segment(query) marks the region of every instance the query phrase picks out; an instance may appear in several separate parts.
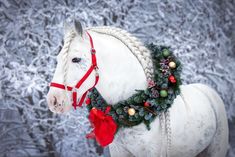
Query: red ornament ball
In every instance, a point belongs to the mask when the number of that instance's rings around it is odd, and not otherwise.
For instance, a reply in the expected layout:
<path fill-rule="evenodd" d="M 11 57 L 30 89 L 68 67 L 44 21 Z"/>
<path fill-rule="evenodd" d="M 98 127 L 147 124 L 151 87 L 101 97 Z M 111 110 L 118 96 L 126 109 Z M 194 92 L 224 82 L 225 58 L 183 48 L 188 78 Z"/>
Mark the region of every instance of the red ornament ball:
<path fill-rule="evenodd" d="M 150 105 L 150 103 L 146 101 L 144 104 L 145 107 L 149 107 Z"/>
<path fill-rule="evenodd" d="M 88 106 L 91 102 L 91 99 L 89 98 L 87 98 L 85 102 Z"/>
<path fill-rule="evenodd" d="M 175 76 L 171 75 L 168 77 L 168 80 L 172 83 L 176 83 L 176 79 Z"/>

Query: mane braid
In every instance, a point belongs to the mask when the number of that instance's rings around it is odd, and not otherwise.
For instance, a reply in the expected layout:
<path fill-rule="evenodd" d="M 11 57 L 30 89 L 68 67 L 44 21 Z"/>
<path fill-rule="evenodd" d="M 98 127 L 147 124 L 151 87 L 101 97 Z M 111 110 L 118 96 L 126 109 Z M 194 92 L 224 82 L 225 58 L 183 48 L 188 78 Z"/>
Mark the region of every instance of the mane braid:
<path fill-rule="evenodd" d="M 69 35 L 66 35 L 64 43 L 62 56 L 64 67 L 63 65 L 64 71 L 64 76 L 63 74 L 64 80 L 64 84 L 67 85 L 67 80 L 68 64 L 68 54 L 71 43 L 75 36 L 76 35 L 74 31 L 71 31 L 67 34 Z"/>
<path fill-rule="evenodd" d="M 107 26 L 102 26 L 104 27 L 95 27 L 87 28 L 87 30 L 90 30 L 99 33 L 110 35 L 118 39 L 119 40 L 129 48 L 132 53 L 137 59 L 142 66 L 142 67 L 147 78 L 147 80 L 152 80 L 154 71 L 152 59 L 150 51 L 135 37 L 126 31 L 119 28 Z"/>
<path fill-rule="evenodd" d="M 65 88 L 67 99 L 70 100 L 69 97 L 67 89 L 67 81 L 68 65 L 68 55 L 70 46 L 73 39 L 75 38 L 76 34 L 72 29 L 69 33 L 68 31 L 68 35 L 67 33 L 64 39 L 64 44 L 62 49 L 62 53 L 60 54 L 62 54 L 63 66 L 63 84 L 64 84 L 66 88 Z"/>

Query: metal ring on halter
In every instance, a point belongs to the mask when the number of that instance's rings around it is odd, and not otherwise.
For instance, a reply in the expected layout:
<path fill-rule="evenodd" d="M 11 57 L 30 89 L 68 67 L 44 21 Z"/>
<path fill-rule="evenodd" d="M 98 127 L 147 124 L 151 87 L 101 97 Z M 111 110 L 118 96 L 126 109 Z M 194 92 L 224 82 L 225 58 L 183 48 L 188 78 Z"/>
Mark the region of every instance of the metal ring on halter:
<path fill-rule="evenodd" d="M 73 87 L 71 91 L 73 94 L 73 92 L 77 92 L 77 88 Z"/>
<path fill-rule="evenodd" d="M 91 48 L 90 52 L 93 54 L 97 53 L 95 52 L 97 51 L 93 48 Z"/>
<path fill-rule="evenodd" d="M 95 71 L 95 76 L 99 76 L 99 69 L 96 65 L 94 69 Z"/>

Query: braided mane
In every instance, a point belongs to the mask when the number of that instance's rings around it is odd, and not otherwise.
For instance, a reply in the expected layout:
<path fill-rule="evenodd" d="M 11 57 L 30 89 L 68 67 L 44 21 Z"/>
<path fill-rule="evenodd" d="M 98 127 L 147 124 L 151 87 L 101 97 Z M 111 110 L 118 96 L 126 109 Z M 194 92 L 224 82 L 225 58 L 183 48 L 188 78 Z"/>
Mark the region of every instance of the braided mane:
<path fill-rule="evenodd" d="M 141 65 L 148 80 L 149 80 L 153 78 L 153 72 L 154 72 L 152 60 L 150 52 L 138 39 L 126 31 L 119 28 L 107 26 L 104 26 L 100 27 L 95 27 L 87 28 L 87 30 L 93 31 L 99 33 L 110 35 L 118 39 L 119 40 L 128 47 L 133 54 L 138 60 Z"/>

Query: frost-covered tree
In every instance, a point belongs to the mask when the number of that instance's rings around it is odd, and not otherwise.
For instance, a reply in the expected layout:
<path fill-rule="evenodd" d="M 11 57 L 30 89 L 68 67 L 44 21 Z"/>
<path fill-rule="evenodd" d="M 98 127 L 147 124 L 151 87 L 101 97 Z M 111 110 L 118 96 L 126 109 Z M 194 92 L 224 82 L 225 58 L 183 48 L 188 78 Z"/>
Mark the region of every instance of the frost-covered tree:
<path fill-rule="evenodd" d="M 46 94 L 48 90 L 48 83 L 50 82 L 55 69 L 56 61 L 56 56 L 61 48 L 63 43 L 63 25 L 65 21 L 69 23 L 74 19 L 78 19 L 87 27 L 104 25 L 108 25 L 120 27 L 129 31 L 146 43 L 153 42 L 160 45 L 166 45 L 172 48 L 183 64 L 183 82 L 186 83 L 200 82 L 208 84 L 215 88 L 220 94 L 225 102 L 228 115 L 230 122 L 231 146 L 235 147 L 235 130 L 234 126 L 235 108 L 235 93 L 233 92 L 235 88 L 235 74 L 234 70 L 235 62 L 235 30 L 234 26 L 235 22 L 235 2 L 231 0 L 229 1 L 211 0 L 200 1 L 188 0 L 151 0 L 147 1 L 139 0 L 81 0 L 77 1 L 69 0 L 56 0 L 52 1 L 44 0 L 0 0 L 0 7 L 0 127 L 0 156 L 6 157 L 29 156 L 40 156 L 62 157 L 67 156 L 71 157 L 80 156 L 96 156 L 103 153 L 101 149 L 92 141 L 88 141 L 85 137 L 86 133 L 89 132 L 89 126 L 86 109 L 82 108 L 64 115 L 58 115 L 51 113 L 48 109 L 45 99 Z M 230 149 L 228 156 L 233 157 L 235 150 Z"/>

